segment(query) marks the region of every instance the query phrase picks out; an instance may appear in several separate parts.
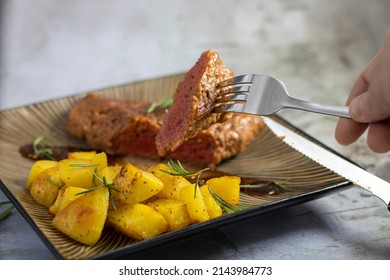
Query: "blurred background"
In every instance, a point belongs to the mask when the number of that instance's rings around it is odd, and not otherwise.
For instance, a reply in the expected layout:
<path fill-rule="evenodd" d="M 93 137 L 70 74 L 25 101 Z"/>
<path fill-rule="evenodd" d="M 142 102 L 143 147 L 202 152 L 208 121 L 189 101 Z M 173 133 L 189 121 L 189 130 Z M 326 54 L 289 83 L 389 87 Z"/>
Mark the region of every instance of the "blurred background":
<path fill-rule="evenodd" d="M 205 49 L 213 49 L 217 51 L 226 65 L 238 74 L 251 73 L 261 73 L 276 77 L 284 81 L 291 95 L 319 103 L 343 105 L 351 87 L 357 76 L 378 49 L 390 24 L 390 1 L 386 0 L 216 0 L 170 0 L 166 1 L 152 0 L 67 0 L 0 0 L 0 109 L 7 109 L 96 89 L 188 71 Z M 306 132 L 379 176 L 390 181 L 390 155 L 375 155 L 366 147 L 364 137 L 351 147 L 342 147 L 336 143 L 333 136 L 336 118 L 295 111 L 284 110 L 281 115 Z"/>

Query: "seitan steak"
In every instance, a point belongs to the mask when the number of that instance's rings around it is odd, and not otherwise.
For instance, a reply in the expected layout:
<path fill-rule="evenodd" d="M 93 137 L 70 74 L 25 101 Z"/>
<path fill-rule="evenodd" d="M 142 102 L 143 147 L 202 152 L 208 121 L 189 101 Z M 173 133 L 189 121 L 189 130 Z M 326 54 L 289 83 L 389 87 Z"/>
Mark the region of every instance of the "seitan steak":
<path fill-rule="evenodd" d="M 84 139 L 92 148 L 102 150 L 114 155 L 124 155 L 128 154 L 153 158 L 159 158 L 155 141 L 165 115 L 165 110 L 157 110 L 152 113 L 146 113 L 151 103 L 146 101 L 129 101 L 110 98 L 94 94 L 89 94 L 73 106 L 70 112 L 67 126 L 67 130 L 69 134 L 80 139 Z M 222 161 L 243 151 L 249 143 L 253 140 L 264 125 L 261 117 L 250 115 L 228 113 L 223 115 L 213 124 L 206 129 L 202 130 L 194 137 L 181 144 L 175 151 L 167 153 L 165 157 L 179 160 L 185 162 L 192 162 L 207 165 L 212 168 Z"/>

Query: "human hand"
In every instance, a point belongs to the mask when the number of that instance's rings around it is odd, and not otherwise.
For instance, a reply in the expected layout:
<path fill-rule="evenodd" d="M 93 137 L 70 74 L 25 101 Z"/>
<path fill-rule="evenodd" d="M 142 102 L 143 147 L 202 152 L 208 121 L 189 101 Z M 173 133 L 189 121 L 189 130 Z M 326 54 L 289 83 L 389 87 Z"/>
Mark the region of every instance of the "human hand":
<path fill-rule="evenodd" d="M 383 153 L 390 151 L 390 31 L 389 29 L 383 45 L 374 58 L 368 64 L 356 81 L 345 104 L 349 106 L 349 112 L 353 120 L 345 119 L 339 119 L 335 132 L 335 137 L 338 142 L 343 145 L 348 145 L 354 143 L 367 129 L 367 144 L 374 152 Z"/>

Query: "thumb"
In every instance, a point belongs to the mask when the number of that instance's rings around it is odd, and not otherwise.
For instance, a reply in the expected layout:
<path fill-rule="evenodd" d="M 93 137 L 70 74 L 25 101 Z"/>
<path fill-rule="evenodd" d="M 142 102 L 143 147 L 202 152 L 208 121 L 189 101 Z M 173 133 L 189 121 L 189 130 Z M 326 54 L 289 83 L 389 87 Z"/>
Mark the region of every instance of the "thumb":
<path fill-rule="evenodd" d="M 349 105 L 349 113 L 353 119 L 357 122 L 364 123 L 374 122 L 382 120 L 389 118 L 390 114 L 390 106 L 385 98 L 375 98 L 381 96 L 376 96 L 372 95 L 368 90 L 352 99 Z"/>

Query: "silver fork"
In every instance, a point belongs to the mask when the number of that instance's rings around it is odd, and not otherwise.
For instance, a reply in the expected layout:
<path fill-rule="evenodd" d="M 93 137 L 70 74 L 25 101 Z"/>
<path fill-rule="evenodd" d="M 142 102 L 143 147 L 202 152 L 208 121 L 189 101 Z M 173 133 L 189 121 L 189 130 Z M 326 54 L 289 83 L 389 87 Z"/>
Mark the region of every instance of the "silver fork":
<path fill-rule="evenodd" d="M 342 106 L 335 106 L 321 105 L 294 98 L 290 96 L 284 84 L 279 80 L 270 76 L 255 74 L 248 74 L 246 75 L 237 76 L 221 82 L 218 86 L 219 90 L 219 96 L 216 101 L 215 112 L 235 112 L 253 114 L 264 116 L 272 115 L 284 108 L 289 108 L 346 118 L 350 118 L 348 111 L 348 107 Z"/>

